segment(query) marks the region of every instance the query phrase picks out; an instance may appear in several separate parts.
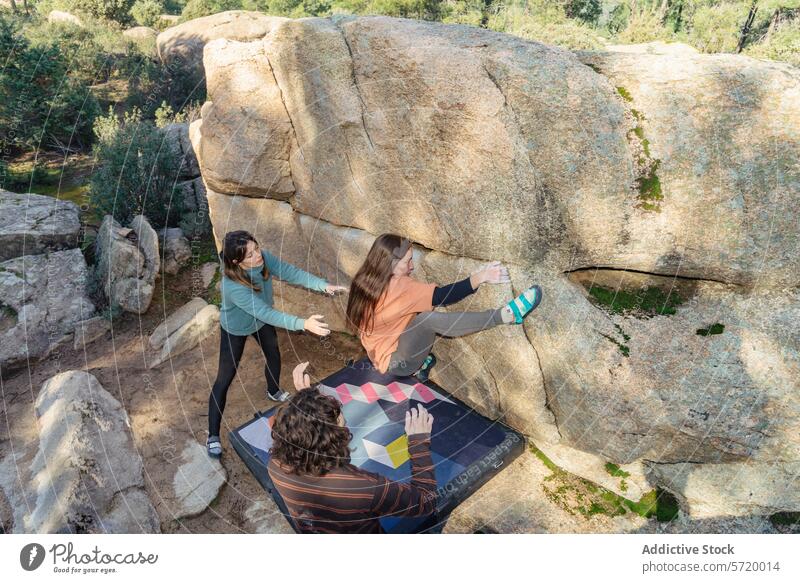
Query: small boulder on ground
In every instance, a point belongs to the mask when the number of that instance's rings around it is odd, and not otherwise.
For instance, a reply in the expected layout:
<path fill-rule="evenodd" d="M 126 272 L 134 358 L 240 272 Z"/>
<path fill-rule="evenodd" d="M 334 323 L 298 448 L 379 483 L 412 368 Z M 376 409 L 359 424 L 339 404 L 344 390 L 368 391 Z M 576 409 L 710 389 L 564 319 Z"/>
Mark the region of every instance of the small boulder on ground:
<path fill-rule="evenodd" d="M 168 316 L 155 330 L 149 338 L 149 344 L 154 349 L 161 349 L 167 338 L 192 319 L 199 312 L 208 305 L 203 298 L 195 297 Z"/>
<path fill-rule="evenodd" d="M 196 298 L 184 306 L 159 326 L 150 339 L 151 346 L 156 349 L 160 348 L 160 352 L 149 365 L 148 368 L 153 368 L 162 364 L 171 358 L 179 355 L 193 348 L 216 330 L 219 322 L 219 309 L 214 305 L 206 305 L 200 308 L 200 302 L 204 302 L 201 298 Z"/>
<path fill-rule="evenodd" d="M 175 496 L 176 506 L 172 511 L 175 519 L 199 515 L 216 499 L 227 478 L 227 474 L 220 461 L 209 457 L 204 446 L 195 441 L 188 441 L 182 453 L 182 464 L 178 468 L 173 479 L 173 487 Z"/>
<path fill-rule="evenodd" d="M 24 521 L 24 531 L 39 533 L 156 533 L 160 531 L 158 516 L 145 490 L 142 461 L 133 444 L 128 416 L 121 404 L 100 383 L 94 376 L 84 371 L 73 370 L 58 374 L 46 381 L 39 394 L 35 406 L 39 429 L 39 449 L 31 465 L 32 487 L 36 493 L 36 504 Z"/>

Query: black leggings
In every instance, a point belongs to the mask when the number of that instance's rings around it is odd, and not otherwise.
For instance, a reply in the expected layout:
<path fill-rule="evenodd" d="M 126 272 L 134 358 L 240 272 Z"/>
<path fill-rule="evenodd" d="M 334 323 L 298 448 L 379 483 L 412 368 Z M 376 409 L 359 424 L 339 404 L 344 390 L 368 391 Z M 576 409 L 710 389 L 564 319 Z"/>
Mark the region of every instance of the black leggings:
<path fill-rule="evenodd" d="M 220 427 L 228 390 L 238 368 L 248 336 L 231 335 L 220 327 L 220 348 L 217 378 L 213 386 L 209 400 L 209 435 L 219 436 Z M 265 371 L 268 392 L 276 395 L 280 390 L 279 385 L 281 362 L 276 330 L 273 326 L 265 323 L 261 328 L 252 334 L 260 346 L 266 360 Z"/>

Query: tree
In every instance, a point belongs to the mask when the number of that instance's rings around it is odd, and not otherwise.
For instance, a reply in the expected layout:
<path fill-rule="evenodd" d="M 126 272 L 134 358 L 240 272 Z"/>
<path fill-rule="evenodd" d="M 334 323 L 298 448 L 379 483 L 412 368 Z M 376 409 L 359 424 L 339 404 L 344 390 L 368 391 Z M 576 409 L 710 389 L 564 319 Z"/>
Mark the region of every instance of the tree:
<path fill-rule="evenodd" d="M 745 22 L 742 27 L 737 46 L 736 52 L 740 54 L 747 40 L 758 10 L 757 0 L 753 0 Z"/>
<path fill-rule="evenodd" d="M 91 141 L 91 127 L 98 110 L 97 102 L 87 86 L 80 82 L 69 70 L 68 61 L 55 43 L 32 46 L 26 37 L 20 33 L 15 24 L 0 16 L 0 60 L 4 65 L 0 70 L 0 140 L 4 150 L 20 151 L 41 149 L 67 151 L 88 146 Z"/>

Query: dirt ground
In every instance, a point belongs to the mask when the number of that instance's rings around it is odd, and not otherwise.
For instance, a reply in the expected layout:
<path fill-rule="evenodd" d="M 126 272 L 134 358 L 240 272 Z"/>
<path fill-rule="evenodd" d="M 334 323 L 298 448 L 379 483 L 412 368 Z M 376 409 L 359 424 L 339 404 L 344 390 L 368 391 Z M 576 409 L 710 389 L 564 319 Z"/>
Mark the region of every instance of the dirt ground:
<path fill-rule="evenodd" d="M 91 373 L 123 404 L 130 418 L 134 442 L 143 459 L 147 491 L 159 515 L 163 532 L 222 533 L 285 531 L 289 527 L 277 512 L 277 508 L 229 444 L 227 432 L 274 404 L 265 398 L 264 358 L 255 340 L 248 340 L 238 374 L 229 390 L 222 428 L 223 454 L 222 463 L 227 473 L 227 480 L 218 497 L 207 510 L 195 517 L 175 520 L 173 512 L 173 478 L 182 461 L 181 454 L 189 440 L 206 444 L 208 397 L 216 376 L 219 351 L 219 332 L 215 333 L 193 349 L 149 371 L 146 366 L 154 357 L 147 341 L 148 337 L 166 316 L 190 299 L 199 274 L 199 266 L 189 266 L 176 276 L 156 280 L 157 290 L 150 308 L 143 316 L 127 313 L 113 320 L 112 331 L 77 352 L 69 346 L 2 382 L 2 401 L 6 414 L 0 416 L 0 450 L 3 458 L 10 453 L 23 454 L 17 463 L 24 468 L 34 457 L 38 441 L 38 430 L 33 408 L 39 390 L 46 380 L 62 371 L 81 369 Z M 292 386 L 291 371 L 298 362 L 308 360 L 313 364 L 312 376 L 319 379 L 339 369 L 348 358 L 359 358 L 362 354 L 360 345 L 354 337 L 335 333 L 325 340 L 306 334 L 281 331 L 279 337 L 282 355 L 281 386 L 289 391 Z"/>

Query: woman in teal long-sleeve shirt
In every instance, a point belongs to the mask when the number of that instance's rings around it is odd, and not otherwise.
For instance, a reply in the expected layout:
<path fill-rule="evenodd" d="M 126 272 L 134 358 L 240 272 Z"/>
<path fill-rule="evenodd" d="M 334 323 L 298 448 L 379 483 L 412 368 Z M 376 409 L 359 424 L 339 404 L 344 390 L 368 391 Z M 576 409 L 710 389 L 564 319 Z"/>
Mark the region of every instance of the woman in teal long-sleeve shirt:
<path fill-rule="evenodd" d="M 321 315 L 314 315 L 304 318 L 282 312 L 273 307 L 272 274 L 286 282 L 331 295 L 346 288 L 329 284 L 324 280 L 280 260 L 259 246 L 255 238 L 248 231 L 233 231 L 226 234 L 221 255 L 224 271 L 221 282 L 222 303 L 220 313 L 220 353 L 217 377 L 209 399 L 209 436 L 206 445 L 210 456 L 219 457 L 222 451 L 219 434 L 228 389 L 235 375 L 242 356 L 247 337 L 252 335 L 259 344 L 266 360 L 267 398 L 280 402 L 288 399 L 288 394 L 279 388 L 281 361 L 277 338 L 276 327 L 292 330 L 305 330 L 324 337 L 330 332 Z"/>

